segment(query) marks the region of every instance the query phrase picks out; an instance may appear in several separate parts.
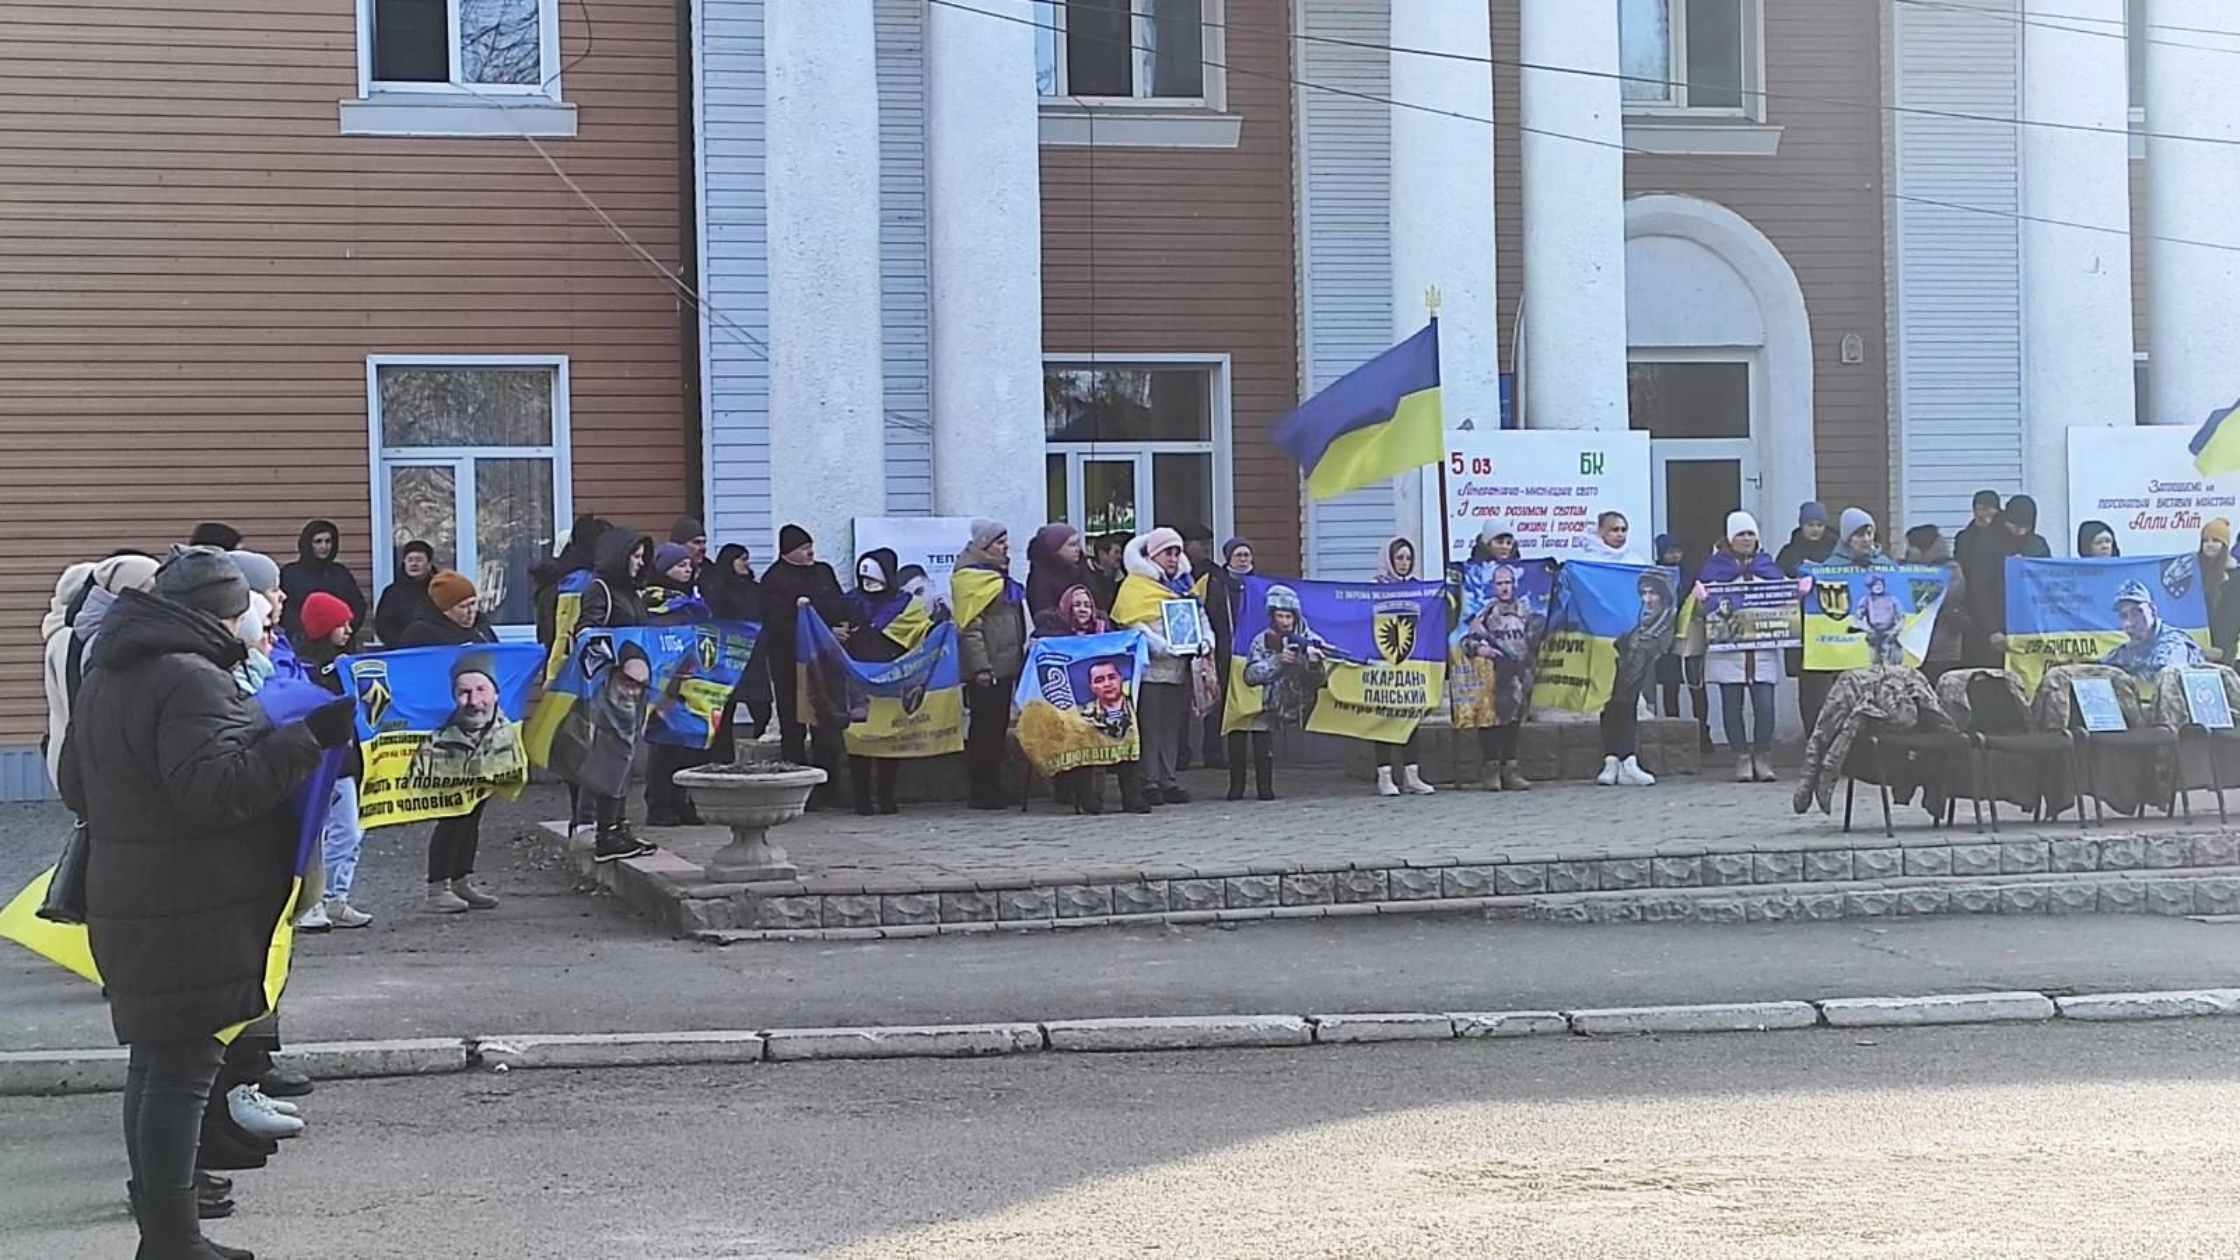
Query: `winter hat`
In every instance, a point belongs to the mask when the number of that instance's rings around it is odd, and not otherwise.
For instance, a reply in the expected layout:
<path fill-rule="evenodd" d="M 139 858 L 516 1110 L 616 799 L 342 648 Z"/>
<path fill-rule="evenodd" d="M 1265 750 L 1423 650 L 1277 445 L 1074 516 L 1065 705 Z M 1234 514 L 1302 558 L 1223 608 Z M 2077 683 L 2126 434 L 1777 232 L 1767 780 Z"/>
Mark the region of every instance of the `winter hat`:
<path fill-rule="evenodd" d="M 1250 548 L 1252 544 L 1247 539 L 1240 537 L 1233 537 L 1221 543 L 1220 554 L 1225 565 L 1229 562 L 1235 552 L 1240 548 Z"/>
<path fill-rule="evenodd" d="M 1801 505 L 1799 512 L 1799 525 L 1826 524 L 1829 518 L 1826 508 L 1817 501 L 1807 501 Z"/>
<path fill-rule="evenodd" d="M 1973 497 L 1972 506 L 1977 508 L 1988 507 L 1994 510 L 2001 508 L 2000 497 L 1997 491 L 1988 489 L 1977 491 Z"/>
<path fill-rule="evenodd" d="M 188 541 L 188 546 L 209 547 L 222 551 L 229 551 L 239 548 L 244 538 L 240 531 L 226 524 L 217 522 L 205 522 L 195 527 Z"/>
<path fill-rule="evenodd" d="M 1005 537 L 1009 531 L 1001 523 L 985 518 L 973 518 L 970 528 L 970 546 L 976 550 L 987 550 L 999 539 Z"/>
<path fill-rule="evenodd" d="M 350 625 L 354 618 L 349 606 L 334 595 L 324 592 L 313 592 L 305 601 L 300 616 L 302 627 L 313 642 L 325 641 L 336 629 Z"/>
<path fill-rule="evenodd" d="M 209 614 L 230 623 L 249 608 L 251 592 L 239 569 L 223 554 L 213 550 L 194 548 L 179 552 L 158 570 L 152 590 L 155 595 L 165 600 Z"/>
<path fill-rule="evenodd" d="M 1152 558 L 1169 548 L 1180 549 L 1183 545 L 1183 538 L 1179 532 L 1169 527 L 1156 527 L 1143 537 L 1142 553 L 1147 558 Z"/>
<path fill-rule="evenodd" d="M 778 535 L 778 552 L 781 557 L 788 555 L 813 541 L 808 531 L 796 524 L 789 523 L 781 528 Z"/>
<path fill-rule="evenodd" d="M 1918 525 L 1907 531 L 1906 540 L 1909 547 L 1915 550 L 1928 551 L 1938 543 L 1941 537 L 1939 529 L 1935 524 Z"/>
<path fill-rule="evenodd" d="M 690 561 L 691 553 L 687 547 L 675 542 L 668 542 L 657 545 L 654 555 L 653 569 L 655 573 L 664 575 L 677 564 Z"/>
<path fill-rule="evenodd" d="M 1838 536 L 1840 540 L 1847 542 L 1861 530 L 1874 527 L 1875 521 L 1871 514 L 1858 507 L 1844 509 L 1839 519 Z"/>
<path fill-rule="evenodd" d="M 696 541 L 705 541 L 706 531 L 699 519 L 689 516 L 681 516 L 673 523 L 670 535 L 670 542 L 678 544 L 686 544 Z"/>
<path fill-rule="evenodd" d="M 1736 510 L 1728 514 L 1725 525 L 1725 537 L 1730 540 L 1743 533 L 1760 534 L 1758 522 L 1752 514 L 1746 511 Z"/>
<path fill-rule="evenodd" d="M 2012 523 L 2017 525 L 2027 532 L 2035 531 L 2038 521 L 2038 505 L 2030 495 L 2018 494 L 2008 500 L 2003 513 Z"/>
<path fill-rule="evenodd" d="M 247 609 L 232 621 L 232 625 L 237 638 L 244 646 L 252 649 L 261 647 L 267 635 L 272 621 L 273 611 L 271 603 L 261 594 L 252 592 Z"/>
<path fill-rule="evenodd" d="M 493 658 L 489 653 L 475 652 L 462 654 L 454 660 L 449 671 L 449 679 L 454 685 L 463 674 L 480 674 L 491 681 L 495 688 L 497 684 L 497 668 Z"/>
<path fill-rule="evenodd" d="M 2232 547 L 2233 529 L 2229 520 L 2221 517 L 2210 520 L 2201 530 L 2201 538 L 2204 543 L 2215 542 L 2222 544 L 2228 552 Z"/>
<path fill-rule="evenodd" d="M 445 612 L 477 596 L 477 590 L 471 580 L 461 573 L 451 570 L 443 570 L 429 580 L 428 593 L 430 600 L 439 613 Z"/>
<path fill-rule="evenodd" d="M 140 553 L 123 553 L 104 559 L 93 567 L 91 581 L 98 587 L 115 595 L 129 589 L 145 591 L 150 588 L 159 569 L 159 562 L 154 558 Z"/>
<path fill-rule="evenodd" d="M 248 584 L 251 590 L 262 593 L 268 593 L 279 589 L 281 585 L 279 567 L 270 557 L 261 553 L 235 549 L 225 553 L 227 558 L 232 561 Z"/>

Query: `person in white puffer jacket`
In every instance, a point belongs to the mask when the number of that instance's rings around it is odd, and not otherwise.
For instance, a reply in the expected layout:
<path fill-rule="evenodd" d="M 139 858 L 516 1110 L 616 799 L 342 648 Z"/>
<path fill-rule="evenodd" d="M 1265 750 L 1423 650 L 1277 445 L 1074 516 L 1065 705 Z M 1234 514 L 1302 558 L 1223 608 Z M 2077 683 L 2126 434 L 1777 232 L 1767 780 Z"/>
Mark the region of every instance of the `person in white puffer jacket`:
<path fill-rule="evenodd" d="M 42 622 L 44 686 L 48 721 L 43 751 L 51 783 L 58 781 L 59 760 L 86 651 L 117 595 L 126 590 L 148 590 L 152 585 L 159 561 L 138 552 L 120 552 L 101 561 L 72 564 L 58 580 L 49 610 Z"/>

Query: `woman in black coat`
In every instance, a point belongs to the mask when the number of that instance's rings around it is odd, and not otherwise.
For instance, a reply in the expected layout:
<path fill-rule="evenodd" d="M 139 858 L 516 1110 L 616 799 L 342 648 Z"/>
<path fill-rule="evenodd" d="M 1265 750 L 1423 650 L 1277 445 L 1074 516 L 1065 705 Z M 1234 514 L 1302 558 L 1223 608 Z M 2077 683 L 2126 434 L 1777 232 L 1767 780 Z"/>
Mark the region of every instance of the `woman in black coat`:
<path fill-rule="evenodd" d="M 130 1051 L 123 1110 L 134 1207 L 146 1256 L 219 1256 L 200 1235 L 193 1181 L 204 1107 L 225 1052 L 216 1034 L 268 1012 L 264 983 L 269 945 L 289 896 L 298 826 L 289 798 L 314 770 L 324 747 L 344 747 L 355 735 L 350 703 L 337 700 L 303 723 L 276 728 L 232 677 L 247 652 L 231 626 L 249 606 L 249 591 L 238 570 L 220 554 L 192 550 L 159 571 L 152 594 L 128 590 L 119 597 L 91 651 L 59 767 L 61 796 L 88 827 L 87 923 L 91 950 L 107 987 L 114 1031 Z"/>
<path fill-rule="evenodd" d="M 797 524 L 786 524 L 779 532 L 779 560 L 766 570 L 760 582 L 766 613 L 763 635 L 786 761 L 834 770 L 838 752 L 835 732 L 808 730 L 798 713 L 797 660 L 797 606 L 807 601 L 845 641 L 849 634 L 849 605 L 831 566 L 816 559 L 813 538 Z M 812 794 L 812 807 L 820 807 L 825 797 Z"/>
<path fill-rule="evenodd" d="M 341 562 L 341 538 L 339 528 L 332 521 L 321 519 L 308 522 L 299 533 L 298 558 L 281 569 L 281 586 L 287 597 L 282 612 L 282 627 L 293 642 L 300 643 L 306 638 L 301 620 L 303 606 L 311 594 L 324 592 L 342 600 L 352 613 L 353 641 L 367 620 L 370 606 L 353 572 Z"/>

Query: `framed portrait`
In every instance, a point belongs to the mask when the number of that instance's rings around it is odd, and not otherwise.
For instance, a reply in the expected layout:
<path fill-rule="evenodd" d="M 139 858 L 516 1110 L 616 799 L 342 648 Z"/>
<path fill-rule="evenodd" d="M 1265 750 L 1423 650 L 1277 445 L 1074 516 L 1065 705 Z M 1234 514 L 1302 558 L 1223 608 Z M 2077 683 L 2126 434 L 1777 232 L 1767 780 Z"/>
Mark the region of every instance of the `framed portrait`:
<path fill-rule="evenodd" d="M 1211 634 L 1202 606 L 1193 599 L 1167 600 L 1162 606 L 1162 633 L 1177 654 L 1194 655 L 1209 652 L 1212 648 Z"/>

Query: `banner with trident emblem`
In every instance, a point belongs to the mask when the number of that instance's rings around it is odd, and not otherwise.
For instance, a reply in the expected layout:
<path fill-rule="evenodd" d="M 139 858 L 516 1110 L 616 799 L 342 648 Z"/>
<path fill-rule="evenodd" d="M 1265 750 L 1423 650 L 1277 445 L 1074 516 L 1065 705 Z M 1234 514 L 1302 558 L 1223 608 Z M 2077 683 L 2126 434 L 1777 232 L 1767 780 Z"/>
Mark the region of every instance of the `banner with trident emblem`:
<path fill-rule="evenodd" d="M 337 671 L 357 707 L 359 744 L 364 767 L 359 794 L 361 823 L 366 829 L 466 814 L 493 795 L 517 796 L 528 780 L 529 764 L 520 723 L 545 655 L 536 644 L 501 644 L 421 648 L 342 658 Z"/>
<path fill-rule="evenodd" d="M 1299 726 L 1311 732 L 1395 743 L 1407 740 L 1421 719 L 1446 704 L 1448 603 L 1443 582 L 1387 583 L 1275 580 L 1254 576 L 1244 579 L 1224 722 L 1225 730 Z"/>

